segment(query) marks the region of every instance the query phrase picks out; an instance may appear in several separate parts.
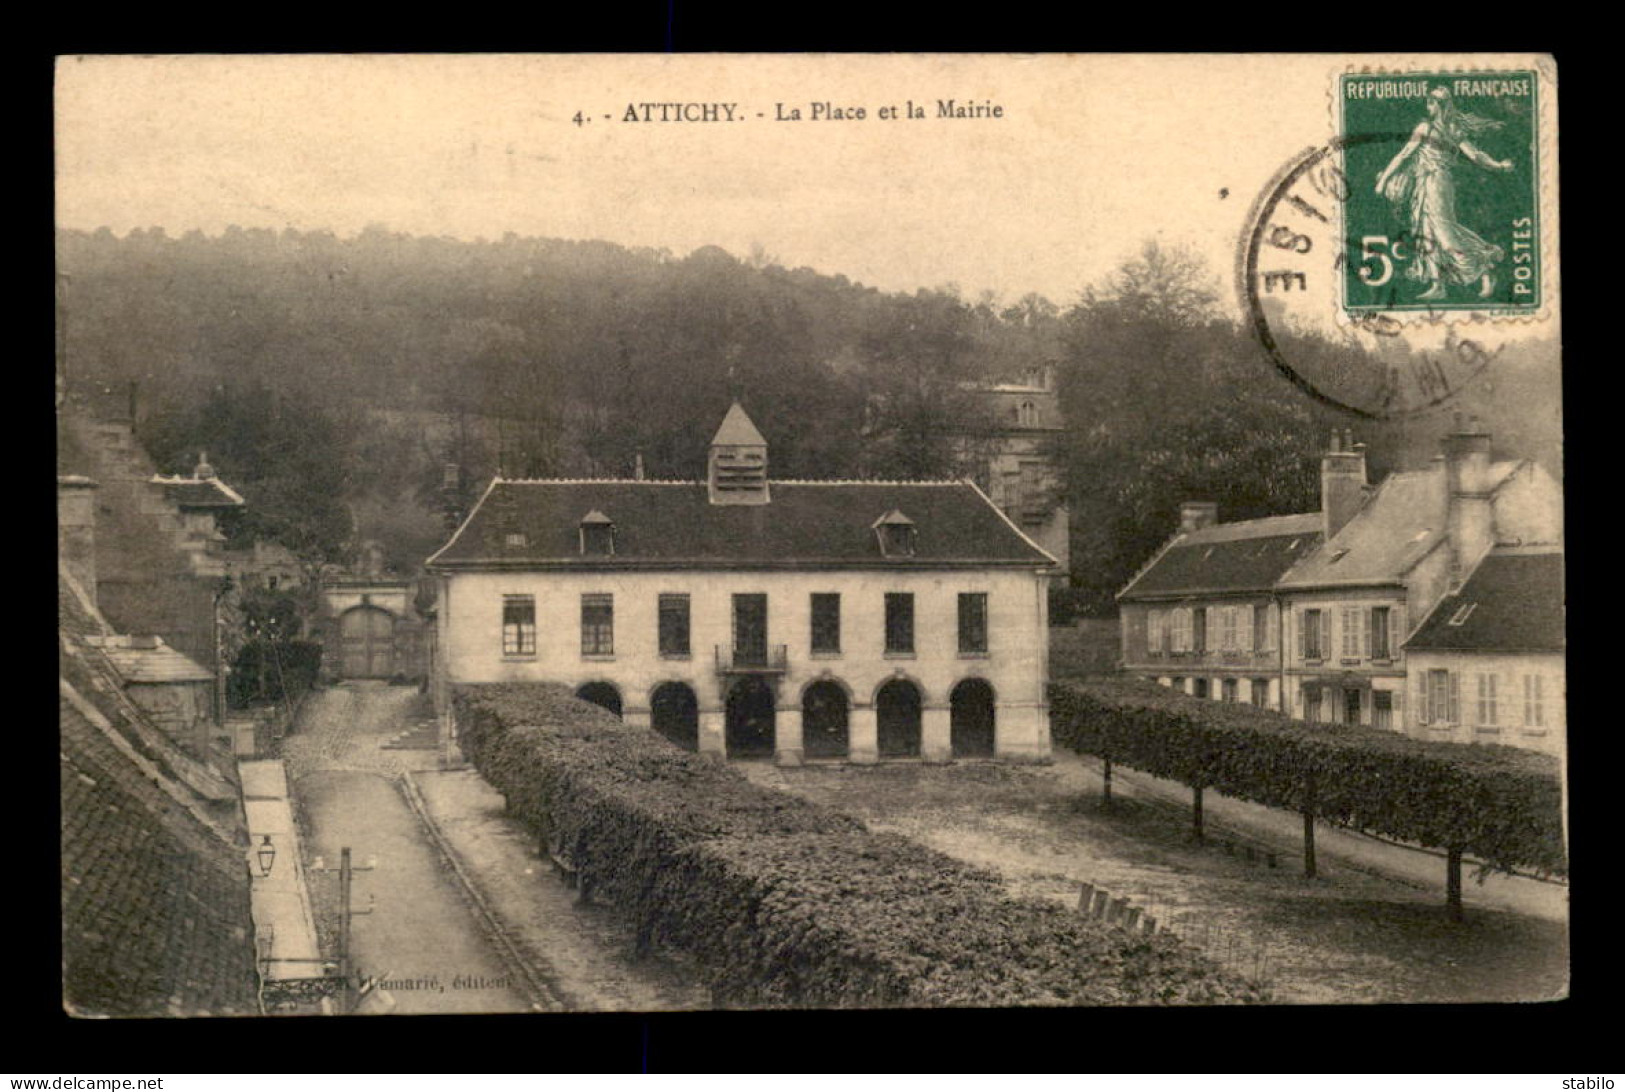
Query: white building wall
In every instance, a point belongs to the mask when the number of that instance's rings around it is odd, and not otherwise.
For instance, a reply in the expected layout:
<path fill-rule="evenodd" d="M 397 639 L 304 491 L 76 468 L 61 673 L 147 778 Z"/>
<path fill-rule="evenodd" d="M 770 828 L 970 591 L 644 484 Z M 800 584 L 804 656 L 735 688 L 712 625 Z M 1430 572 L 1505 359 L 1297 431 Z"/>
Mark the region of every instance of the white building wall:
<path fill-rule="evenodd" d="M 575 688 L 589 682 L 608 681 L 619 689 L 627 722 L 648 724 L 651 691 L 665 682 L 686 682 L 698 697 L 702 746 L 719 733 L 724 706 L 723 678 L 717 674 L 716 648 L 732 649 L 732 595 L 764 592 L 768 597 L 768 645 L 787 645 L 788 669 L 777 687 L 781 743 L 799 721 L 802 693 L 807 684 L 826 678 L 838 680 L 849 691 L 854 758 L 859 758 L 877 690 L 892 677 L 907 677 L 921 689 L 926 758 L 933 757 L 933 739 L 945 735 L 951 690 L 962 679 L 979 676 L 993 685 L 996 702 L 996 754 L 1005 758 L 1039 760 L 1049 757 L 1047 572 L 990 570 L 888 571 L 742 571 L 456 573 L 444 577 L 439 607 L 441 668 L 448 683 L 555 682 Z M 583 593 L 614 596 L 614 653 L 607 657 L 582 655 L 579 610 Z M 502 604 L 508 595 L 531 595 L 536 601 L 537 648 L 534 656 L 502 655 Z M 664 592 L 690 595 L 690 657 L 661 657 L 658 642 L 658 600 Z M 814 655 L 810 649 L 810 596 L 817 591 L 841 594 L 841 653 Z M 911 656 L 885 653 L 884 596 L 888 591 L 914 594 L 915 651 Z M 988 594 L 988 653 L 958 653 L 957 596 L 964 591 Z"/>
<path fill-rule="evenodd" d="M 1556 653 L 1488 653 L 1417 650 L 1408 654 L 1410 710 L 1405 722 L 1407 733 L 1421 740 L 1462 743 L 1489 743 L 1523 747 L 1556 755 L 1563 754 L 1566 738 L 1566 671 L 1564 655 Z M 1456 675 L 1458 717 L 1438 719 L 1429 716 L 1425 699 L 1429 671 L 1445 670 Z M 1488 676 L 1495 678 L 1493 712 L 1480 701 L 1479 677 Z M 1525 698 L 1525 677 L 1540 677 L 1540 706 L 1538 713 Z"/>
<path fill-rule="evenodd" d="M 1279 710 L 1299 720 L 1306 719 L 1306 686 L 1319 685 L 1322 689 L 1320 721 L 1340 722 L 1344 721 L 1343 686 L 1326 680 L 1348 678 L 1360 680 L 1370 691 L 1388 694 L 1392 707 L 1389 729 L 1402 732 L 1405 723 L 1407 700 L 1405 655 L 1401 646 L 1415 624 L 1404 589 L 1367 588 L 1317 593 L 1293 593 L 1282 598 L 1280 623 L 1283 646 L 1283 679 L 1277 698 Z M 1343 611 L 1350 609 L 1364 611 L 1383 605 L 1390 609 L 1389 657 L 1380 659 L 1370 656 L 1371 646 L 1367 644 L 1360 655 L 1345 655 Z M 1329 641 L 1320 660 L 1306 660 L 1302 654 L 1301 630 L 1304 610 L 1318 610 L 1330 618 Z M 1374 725 L 1374 700 L 1369 692 L 1362 695 L 1361 725 Z"/>

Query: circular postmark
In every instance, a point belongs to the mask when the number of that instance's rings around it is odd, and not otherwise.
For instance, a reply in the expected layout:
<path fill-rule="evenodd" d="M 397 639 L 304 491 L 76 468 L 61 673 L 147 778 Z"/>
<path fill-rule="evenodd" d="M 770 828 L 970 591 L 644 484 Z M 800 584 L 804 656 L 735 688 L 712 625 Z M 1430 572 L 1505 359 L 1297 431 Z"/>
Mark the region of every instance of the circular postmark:
<path fill-rule="evenodd" d="M 1501 312 L 1495 299 L 1470 293 L 1496 289 L 1494 274 L 1507 267 L 1508 248 L 1489 244 L 1475 266 L 1441 251 L 1436 238 L 1407 224 L 1402 209 L 1374 228 L 1354 221 L 1361 186 L 1383 199 L 1388 180 L 1368 165 L 1401 162 L 1421 145 L 1428 154 L 1454 154 L 1404 132 L 1353 134 L 1304 151 L 1283 167 L 1261 193 L 1250 213 L 1239 254 L 1238 281 L 1246 320 L 1273 366 L 1311 398 L 1365 419 L 1396 419 L 1429 413 L 1447 404 L 1492 363 L 1504 344 L 1482 320 Z M 1477 282 L 1463 286 L 1436 272 L 1443 266 L 1452 274 L 1465 267 Z M 1372 199 L 1357 211 L 1370 222 Z"/>

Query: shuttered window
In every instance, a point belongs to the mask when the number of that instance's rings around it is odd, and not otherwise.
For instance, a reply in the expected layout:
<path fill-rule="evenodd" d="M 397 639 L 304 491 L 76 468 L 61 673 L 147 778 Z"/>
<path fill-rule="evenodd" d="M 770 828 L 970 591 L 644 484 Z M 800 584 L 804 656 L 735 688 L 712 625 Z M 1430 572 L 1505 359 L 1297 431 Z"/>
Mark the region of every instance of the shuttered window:
<path fill-rule="evenodd" d="M 1390 607 L 1375 607 L 1371 609 L 1369 622 L 1370 642 L 1370 655 L 1372 659 L 1384 660 L 1391 659 L 1390 630 Z"/>
<path fill-rule="evenodd" d="M 1306 660 L 1319 660 L 1324 658 L 1324 649 L 1329 643 L 1329 618 L 1323 617 L 1323 612 L 1318 609 L 1307 609 L 1301 612 L 1300 631 L 1300 650 L 1302 658 Z"/>
<path fill-rule="evenodd" d="M 1543 689 L 1543 677 L 1538 675 L 1524 675 L 1523 680 L 1524 704 L 1524 727 L 1529 728 L 1544 728 L 1546 724 L 1544 714 Z"/>
<path fill-rule="evenodd" d="M 1479 673 L 1476 678 L 1477 694 L 1476 725 L 1483 727 L 1494 727 L 1498 725 L 1497 676 L 1492 673 Z"/>

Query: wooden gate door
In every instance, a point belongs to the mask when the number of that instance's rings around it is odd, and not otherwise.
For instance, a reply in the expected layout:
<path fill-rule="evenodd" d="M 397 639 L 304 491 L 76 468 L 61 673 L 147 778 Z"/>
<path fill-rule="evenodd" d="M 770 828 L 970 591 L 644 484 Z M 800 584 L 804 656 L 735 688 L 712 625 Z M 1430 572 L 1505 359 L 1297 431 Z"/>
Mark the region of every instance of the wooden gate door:
<path fill-rule="evenodd" d="M 363 606 L 348 611 L 341 618 L 342 675 L 347 678 L 390 678 L 394 673 L 394 618 L 389 612 L 377 607 Z"/>

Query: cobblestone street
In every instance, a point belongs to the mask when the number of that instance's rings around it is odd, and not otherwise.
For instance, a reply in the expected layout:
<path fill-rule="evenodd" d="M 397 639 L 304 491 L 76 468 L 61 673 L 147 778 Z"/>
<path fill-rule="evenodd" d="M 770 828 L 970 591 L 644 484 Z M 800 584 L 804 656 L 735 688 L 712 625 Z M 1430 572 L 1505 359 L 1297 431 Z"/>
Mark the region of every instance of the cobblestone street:
<path fill-rule="evenodd" d="M 532 1011 L 654 1011 L 705 1008 L 710 998 L 686 969 L 657 955 L 634 961 L 631 934 L 606 908 L 580 905 L 538 857 L 526 833 L 503 815 L 501 798 L 472 771 L 439 772 L 436 751 L 386 747 L 429 717 L 421 695 L 409 688 L 354 681 L 312 694 L 282 749 L 308 836 L 307 854 L 334 869 L 343 845 L 350 845 L 357 867 L 376 857 L 375 870 L 355 874 L 353 907 L 373 912 L 354 917 L 352 947 L 359 974 L 383 978 L 390 1002 L 365 1004 L 362 1010 L 410 1013 Z M 312 873 L 312 895 L 326 948 L 336 949 L 339 900 L 336 874 Z"/>

